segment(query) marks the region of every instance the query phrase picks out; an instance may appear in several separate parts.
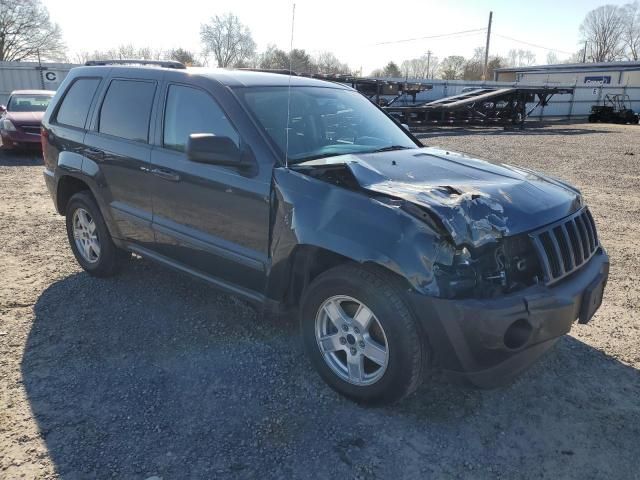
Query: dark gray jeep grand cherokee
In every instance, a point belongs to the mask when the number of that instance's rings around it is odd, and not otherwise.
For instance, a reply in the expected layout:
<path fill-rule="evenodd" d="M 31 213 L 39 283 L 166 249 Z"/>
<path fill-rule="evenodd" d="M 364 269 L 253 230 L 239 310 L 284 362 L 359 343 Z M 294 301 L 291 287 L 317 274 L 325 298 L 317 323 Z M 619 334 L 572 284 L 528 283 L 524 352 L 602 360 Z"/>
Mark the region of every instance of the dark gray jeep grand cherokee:
<path fill-rule="evenodd" d="M 361 94 L 340 84 L 264 72 L 188 69 L 172 63 L 152 66 L 89 66 L 73 69 L 51 102 L 43 121 L 42 136 L 46 182 L 59 213 L 65 215 L 69 243 L 80 265 L 93 276 L 113 275 L 132 252 L 193 275 L 269 309 L 295 308 L 299 313 L 304 346 L 317 371 L 331 387 L 354 400 L 382 403 L 398 400 L 417 388 L 425 370 L 438 367 L 484 387 L 504 383 L 529 366 L 569 330 L 576 319 L 586 324 L 600 305 L 608 274 L 609 258 L 599 242 L 593 218 L 577 189 L 556 179 L 521 168 L 491 163 L 423 145 Z"/>

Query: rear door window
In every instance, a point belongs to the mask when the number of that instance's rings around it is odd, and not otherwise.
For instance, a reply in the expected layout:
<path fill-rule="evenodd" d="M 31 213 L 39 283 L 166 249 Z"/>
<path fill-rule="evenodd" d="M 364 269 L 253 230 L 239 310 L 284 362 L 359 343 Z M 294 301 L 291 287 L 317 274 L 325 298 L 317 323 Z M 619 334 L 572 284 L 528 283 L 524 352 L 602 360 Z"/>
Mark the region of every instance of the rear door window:
<path fill-rule="evenodd" d="M 57 113 L 56 120 L 57 123 L 79 128 L 84 128 L 90 106 L 96 91 L 101 80 L 97 78 L 79 78 L 73 82 L 63 99 Z"/>
<path fill-rule="evenodd" d="M 155 82 L 132 80 L 118 80 L 112 81 L 106 94 L 101 109 L 99 119 L 99 133 L 111 135 L 130 140 L 147 143 L 148 139 L 150 117 L 156 86 Z"/>
<path fill-rule="evenodd" d="M 199 89 L 178 85 L 170 85 L 167 96 L 164 121 L 164 147 L 179 151 L 185 151 L 185 146 L 190 134 L 195 133 L 209 133 L 230 138 L 239 146 L 240 140 L 239 135 L 215 100 L 207 93 Z"/>

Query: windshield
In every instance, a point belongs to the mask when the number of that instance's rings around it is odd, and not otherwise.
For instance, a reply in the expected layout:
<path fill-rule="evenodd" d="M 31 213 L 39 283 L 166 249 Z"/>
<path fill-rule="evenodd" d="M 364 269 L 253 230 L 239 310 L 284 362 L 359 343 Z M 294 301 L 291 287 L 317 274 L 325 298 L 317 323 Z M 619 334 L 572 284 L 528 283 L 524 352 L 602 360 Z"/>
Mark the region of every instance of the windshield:
<path fill-rule="evenodd" d="M 288 163 L 298 163 L 312 159 L 354 153 L 364 153 L 385 150 L 412 148 L 418 148 L 409 136 L 392 120 L 377 108 L 366 98 L 357 92 L 342 89 L 317 87 L 291 87 L 288 150 Z M 244 89 L 238 89 L 237 92 L 259 124 L 283 155 L 287 149 L 287 130 L 288 86 Z"/>
<path fill-rule="evenodd" d="M 52 97 L 47 95 L 15 95 L 10 98 L 7 108 L 8 111 L 17 112 L 44 112 L 46 109 Z"/>

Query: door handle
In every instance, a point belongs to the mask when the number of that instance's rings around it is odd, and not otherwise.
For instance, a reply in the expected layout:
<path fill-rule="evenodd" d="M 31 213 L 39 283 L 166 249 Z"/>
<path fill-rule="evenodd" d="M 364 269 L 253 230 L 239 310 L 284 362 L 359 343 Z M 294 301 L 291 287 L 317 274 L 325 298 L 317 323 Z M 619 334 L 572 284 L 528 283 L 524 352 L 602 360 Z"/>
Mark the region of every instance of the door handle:
<path fill-rule="evenodd" d="M 175 182 L 180 181 L 180 176 L 176 173 L 175 172 L 168 169 L 158 168 L 154 168 L 150 170 L 152 174 L 156 175 L 157 176 L 166 180 L 173 181 Z"/>
<path fill-rule="evenodd" d="M 104 159 L 105 155 L 105 152 L 99 149 L 91 148 L 85 148 L 84 151 L 85 156 L 92 159 L 97 160 Z"/>

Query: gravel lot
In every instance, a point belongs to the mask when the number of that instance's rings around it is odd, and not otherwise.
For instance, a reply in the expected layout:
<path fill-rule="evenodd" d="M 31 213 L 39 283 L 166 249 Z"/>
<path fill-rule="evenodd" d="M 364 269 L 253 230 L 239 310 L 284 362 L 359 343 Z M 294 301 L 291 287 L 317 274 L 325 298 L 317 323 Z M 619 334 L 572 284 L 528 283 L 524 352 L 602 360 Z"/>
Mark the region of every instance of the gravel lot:
<path fill-rule="evenodd" d="M 57 216 L 43 182 L 41 161 L 34 155 L 0 154 L 0 478 L 164 478 L 517 478 L 640 478 L 640 229 L 640 126 L 573 124 L 530 128 L 523 133 L 489 129 L 445 129 L 424 135 L 425 143 L 545 171 L 573 182 L 583 190 L 613 261 L 604 305 L 588 326 L 579 326 L 512 386 L 488 391 L 452 385 L 438 374 L 407 401 L 390 408 L 362 408 L 336 395 L 319 379 L 302 353 L 295 322 L 285 319 L 261 320 L 245 302 L 138 258 L 117 279 L 97 280 L 80 271 L 67 246 L 62 217 Z"/>

